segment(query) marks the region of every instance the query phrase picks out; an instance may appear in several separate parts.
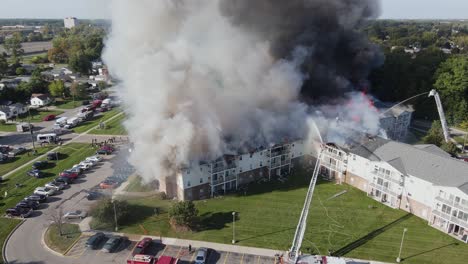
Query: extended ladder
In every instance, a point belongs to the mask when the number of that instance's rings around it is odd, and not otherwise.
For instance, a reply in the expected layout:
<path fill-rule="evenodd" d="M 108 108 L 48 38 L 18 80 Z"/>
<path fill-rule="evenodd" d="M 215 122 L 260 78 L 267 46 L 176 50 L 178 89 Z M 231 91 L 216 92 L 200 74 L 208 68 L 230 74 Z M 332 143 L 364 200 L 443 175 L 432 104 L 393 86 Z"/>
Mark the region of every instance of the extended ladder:
<path fill-rule="evenodd" d="M 314 190 L 320 169 L 321 160 L 322 154 L 323 149 L 321 149 L 318 156 L 313 173 L 309 186 L 307 194 L 298 224 L 293 241 L 293 243 L 289 252 L 289 259 L 291 263 L 296 263 L 298 258 L 299 253 L 305 232 L 306 228 L 306 224 L 309 210 L 313 195 Z"/>

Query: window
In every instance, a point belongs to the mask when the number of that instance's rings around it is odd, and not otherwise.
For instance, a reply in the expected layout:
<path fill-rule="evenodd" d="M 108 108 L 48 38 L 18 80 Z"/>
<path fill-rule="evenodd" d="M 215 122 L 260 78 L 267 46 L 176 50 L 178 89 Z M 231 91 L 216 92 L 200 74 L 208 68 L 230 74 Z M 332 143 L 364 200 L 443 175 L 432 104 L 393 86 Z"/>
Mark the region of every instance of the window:
<path fill-rule="evenodd" d="M 188 187 L 192 186 L 191 185 L 190 181 L 188 181 L 187 184 Z"/>
<path fill-rule="evenodd" d="M 253 154 L 252 152 L 250 155 L 250 158 L 252 158 Z"/>
<path fill-rule="evenodd" d="M 378 178 L 377 180 L 377 184 L 379 185 L 383 185 L 383 179 L 382 178 Z"/>
<path fill-rule="evenodd" d="M 240 155 L 239 158 L 239 160 L 242 160 L 242 155 Z"/>
<path fill-rule="evenodd" d="M 262 162 L 260 162 L 260 167 L 262 167 Z"/>
<path fill-rule="evenodd" d="M 355 162 L 356 158 L 356 155 L 353 154 L 353 159 Z"/>
<path fill-rule="evenodd" d="M 458 203 L 456 204 L 460 203 L 460 197 L 456 196 L 455 199 L 455 203 Z"/>
<path fill-rule="evenodd" d="M 203 183 L 203 178 L 200 178 L 200 183 Z"/>
<path fill-rule="evenodd" d="M 190 174 L 190 170 L 187 170 L 187 174 Z"/>

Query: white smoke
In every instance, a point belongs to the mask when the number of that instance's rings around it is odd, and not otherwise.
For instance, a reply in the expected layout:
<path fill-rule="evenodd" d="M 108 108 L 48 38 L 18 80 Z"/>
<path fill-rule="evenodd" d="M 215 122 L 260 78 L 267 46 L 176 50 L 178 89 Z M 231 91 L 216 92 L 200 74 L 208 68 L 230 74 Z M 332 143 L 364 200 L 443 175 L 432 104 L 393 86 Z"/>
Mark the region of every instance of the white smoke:
<path fill-rule="evenodd" d="M 222 154 L 235 152 L 245 148 L 258 146 L 280 141 L 286 138 L 302 138 L 308 134 L 308 118 L 316 115 L 320 128 L 339 128 L 333 117 L 331 123 L 328 115 L 317 114 L 316 109 L 330 109 L 344 120 L 351 114 L 345 107 L 336 105 L 311 107 L 299 101 L 302 84 L 307 77 L 301 73 L 300 66 L 310 51 L 297 46 L 291 59 L 275 59 L 270 54 L 270 44 L 254 35 L 234 26 L 221 15 L 216 0 L 195 1 L 145 0 L 131 1 L 112 1 L 112 31 L 106 43 L 104 59 L 110 71 L 120 81 L 120 87 L 128 116 L 125 126 L 134 145 L 130 161 L 147 181 L 173 175 L 179 167 L 191 160 L 212 159 Z M 370 122 L 359 122 L 363 129 L 376 133 L 378 128 L 378 117 L 367 107 L 361 107 L 358 114 Z"/>

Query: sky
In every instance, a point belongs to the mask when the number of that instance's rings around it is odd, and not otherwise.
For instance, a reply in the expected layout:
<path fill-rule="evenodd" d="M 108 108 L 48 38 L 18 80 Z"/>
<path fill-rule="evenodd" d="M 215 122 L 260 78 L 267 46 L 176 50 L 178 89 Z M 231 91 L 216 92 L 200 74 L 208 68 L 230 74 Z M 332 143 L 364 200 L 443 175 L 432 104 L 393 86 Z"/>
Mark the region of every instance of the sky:
<path fill-rule="evenodd" d="M 78 18 L 110 18 L 109 4 L 113 0 L 0 0 L 0 18 L 62 18 L 70 16 L 74 16 Z M 382 13 L 380 18 L 401 19 L 457 19 L 461 18 L 468 19 L 468 0 L 381 0 L 382 4 Z M 127 0 L 130 1 L 139 1 L 137 0 Z"/>

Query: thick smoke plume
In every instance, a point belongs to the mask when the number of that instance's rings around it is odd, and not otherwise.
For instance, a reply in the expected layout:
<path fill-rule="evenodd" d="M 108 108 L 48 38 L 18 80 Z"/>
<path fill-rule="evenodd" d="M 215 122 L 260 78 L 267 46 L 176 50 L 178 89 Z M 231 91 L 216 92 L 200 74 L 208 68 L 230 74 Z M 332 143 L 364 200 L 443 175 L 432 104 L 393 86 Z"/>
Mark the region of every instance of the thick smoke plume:
<path fill-rule="evenodd" d="M 316 119 L 320 128 L 333 138 L 343 138 L 343 126 L 372 133 L 378 132 L 378 115 L 365 101 L 360 93 L 353 92 L 365 79 L 369 70 L 381 60 L 379 53 L 356 28 L 377 15 L 375 0 L 257 0 L 253 1 L 245 0 L 150 0 L 128 1 L 112 1 L 112 31 L 106 43 L 104 58 L 112 74 L 119 80 L 128 118 L 125 124 L 135 147 L 130 159 L 142 176 L 147 180 L 174 175 L 177 169 L 192 160 L 212 159 L 226 153 L 233 153 L 289 139 L 302 138 L 308 134 L 310 119 Z M 356 114 L 361 120 L 352 120 Z"/>

